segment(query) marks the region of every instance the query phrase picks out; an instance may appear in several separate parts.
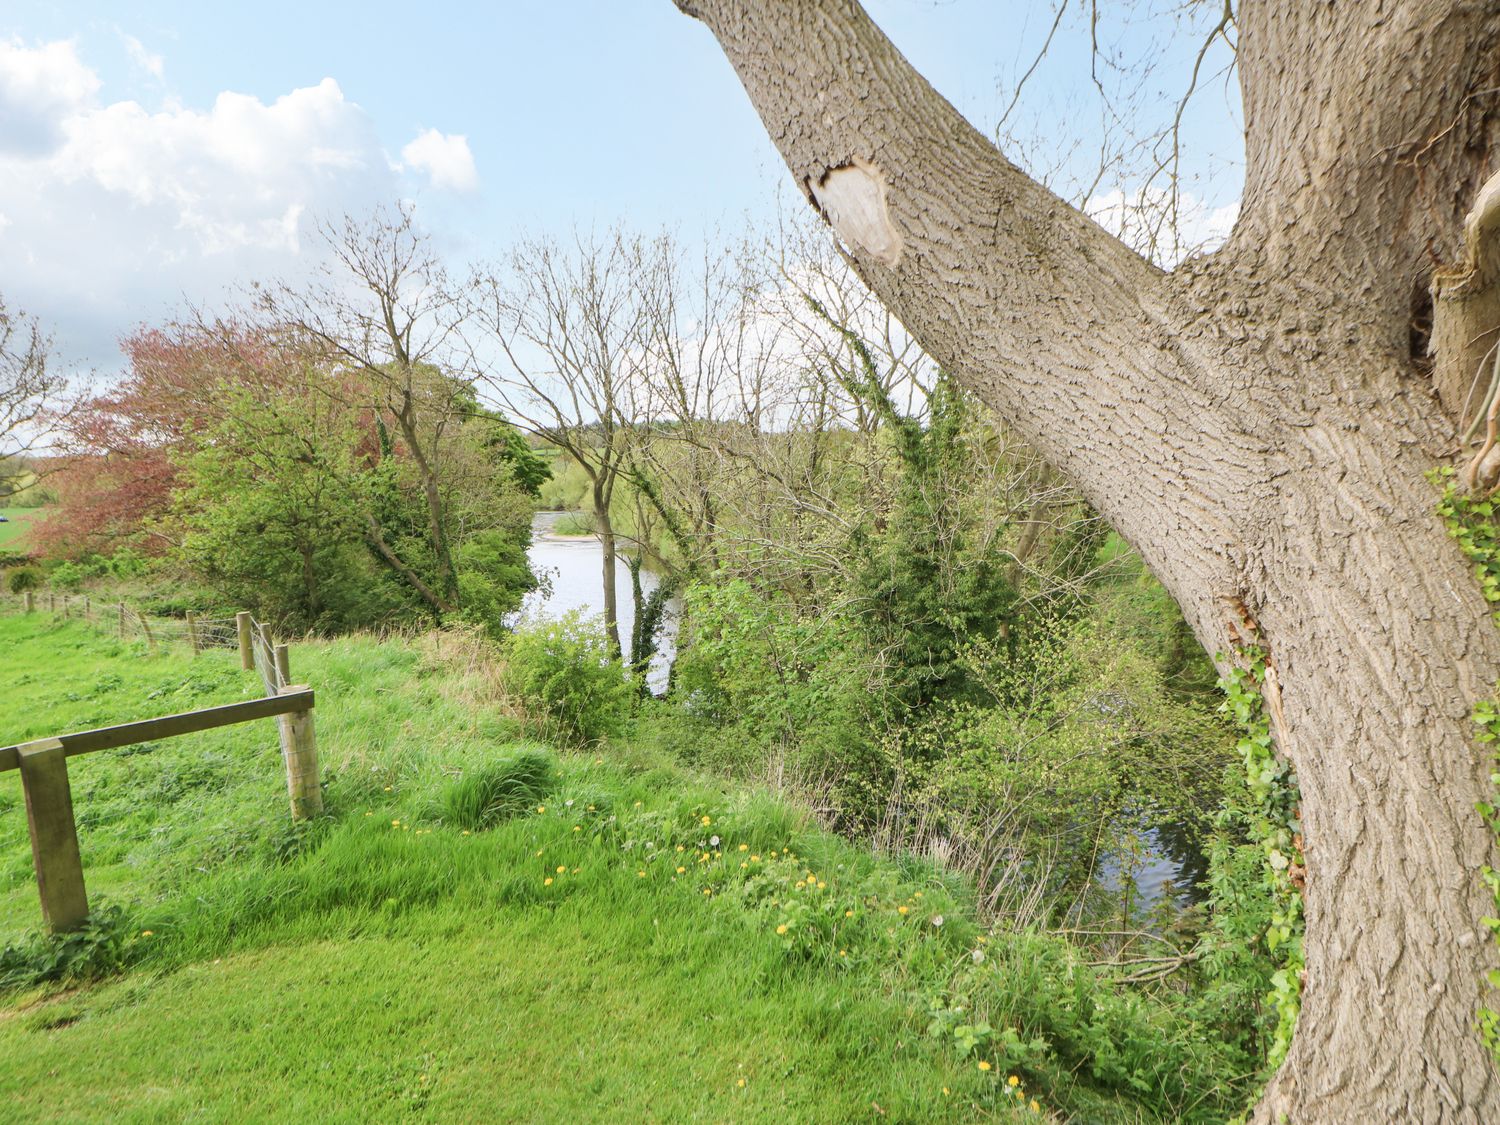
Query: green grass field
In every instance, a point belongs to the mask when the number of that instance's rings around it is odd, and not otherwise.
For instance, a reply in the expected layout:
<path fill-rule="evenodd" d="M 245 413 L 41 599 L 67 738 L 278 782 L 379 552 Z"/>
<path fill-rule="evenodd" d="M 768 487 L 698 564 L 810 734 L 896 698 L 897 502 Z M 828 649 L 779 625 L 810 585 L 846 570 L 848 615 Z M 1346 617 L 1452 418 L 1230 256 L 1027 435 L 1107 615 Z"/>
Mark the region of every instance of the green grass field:
<path fill-rule="evenodd" d="M 1028 1105 L 1029 1073 L 1012 1089 L 1003 1055 L 974 1056 L 925 1034 L 932 986 L 985 947 L 962 883 L 925 865 L 879 860 L 816 829 L 804 813 L 759 793 L 729 790 L 632 749 L 556 757 L 555 779 L 519 811 L 483 832 L 460 829 L 448 812 L 451 789 L 514 751 L 520 728 L 500 708 L 491 672 L 452 639 L 378 642 L 360 638 L 293 647 L 293 679 L 313 684 L 328 815 L 302 828 L 290 823 L 274 725 L 270 720 L 69 761 L 90 902 L 124 909 L 126 972 L 87 986 L 17 985 L 0 994 L 0 1118 L 45 1121 L 313 1120 L 774 1122 L 1040 1120 Z M 153 655 L 43 615 L 0 617 L 1 743 L 247 698 L 258 686 L 231 652 Z M 39 917 L 18 774 L 0 774 L 0 941 L 20 945 Z M 1109 1102 L 1092 1120 L 1152 1120 Z"/>
<path fill-rule="evenodd" d="M 46 518 L 46 508 L 0 507 L 0 515 L 6 516 L 8 522 L 0 523 L 0 549 L 15 546 L 32 522 Z"/>

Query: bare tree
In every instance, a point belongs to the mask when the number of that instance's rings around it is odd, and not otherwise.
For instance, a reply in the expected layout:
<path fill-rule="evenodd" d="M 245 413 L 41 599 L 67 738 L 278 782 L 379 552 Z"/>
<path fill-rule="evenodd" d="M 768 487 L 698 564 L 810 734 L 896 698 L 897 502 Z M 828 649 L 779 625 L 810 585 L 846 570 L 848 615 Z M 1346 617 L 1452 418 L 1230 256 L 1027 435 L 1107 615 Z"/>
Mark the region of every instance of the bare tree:
<path fill-rule="evenodd" d="M 833 226 L 864 279 L 930 353 L 1031 441 L 1138 550 L 1176 598 L 1208 652 L 1230 653 L 1251 634 L 1269 653 L 1266 700 L 1277 743 L 1300 777 L 1306 848 L 1306 978 L 1297 1036 L 1256 1111 L 1257 1121 L 1500 1121 L 1500 1078 L 1473 1028 L 1495 952 L 1480 921 L 1491 909 L 1478 869 L 1495 861 L 1493 841 L 1474 807 L 1490 793 L 1487 753 L 1474 742 L 1468 714 L 1500 676 L 1500 637 L 1465 561 L 1439 521 L 1426 471 L 1454 452 L 1456 418 L 1477 366 L 1443 351 L 1496 330 L 1475 295 L 1490 290 L 1500 190 L 1480 191 L 1500 157 L 1500 8 L 1490 0 L 1351 0 L 1333 5 L 1245 0 L 1236 14 L 1239 77 L 1246 113 L 1246 179 L 1242 211 L 1226 247 L 1165 274 L 1021 172 L 920 77 L 853 0 L 676 0 L 715 34 L 809 201 Z M 1436 264 L 1452 262 L 1463 292 L 1438 279 L 1438 393 L 1425 355 L 1429 284 Z"/>
<path fill-rule="evenodd" d="M 517 244 L 506 262 L 476 276 L 471 286 L 478 323 L 500 352 L 486 382 L 507 413 L 521 426 L 564 452 L 580 466 L 589 479 L 589 511 L 603 548 L 601 586 L 607 640 L 616 656 L 621 654 L 616 577 L 618 541 L 612 509 L 616 487 L 644 422 L 649 398 L 641 370 L 650 331 L 642 292 L 655 284 L 662 249 L 617 229 L 602 236 L 578 233 L 570 246 L 542 238 Z"/>
<path fill-rule="evenodd" d="M 7 463 L 37 449 L 49 429 L 49 414 L 58 407 L 67 383 L 66 375 L 54 364 L 51 339 L 35 319 L 18 310 L 12 311 L 0 295 L 0 481 L 5 480 Z"/>
<path fill-rule="evenodd" d="M 443 490 L 445 435 L 471 414 L 472 373 L 461 333 L 465 308 L 431 244 L 417 226 L 411 206 L 378 210 L 365 220 L 351 217 L 318 228 L 328 257 L 308 284 L 281 283 L 259 289 L 256 305 L 275 331 L 293 331 L 302 346 L 316 350 L 328 364 L 353 370 L 362 386 L 374 387 L 377 417 L 393 422 L 420 483 L 427 520 L 427 537 L 434 563 L 435 582 L 425 580 L 410 559 L 403 558 L 375 513 L 367 513 L 366 537 L 374 553 L 438 615 L 456 608 L 459 596 Z"/>

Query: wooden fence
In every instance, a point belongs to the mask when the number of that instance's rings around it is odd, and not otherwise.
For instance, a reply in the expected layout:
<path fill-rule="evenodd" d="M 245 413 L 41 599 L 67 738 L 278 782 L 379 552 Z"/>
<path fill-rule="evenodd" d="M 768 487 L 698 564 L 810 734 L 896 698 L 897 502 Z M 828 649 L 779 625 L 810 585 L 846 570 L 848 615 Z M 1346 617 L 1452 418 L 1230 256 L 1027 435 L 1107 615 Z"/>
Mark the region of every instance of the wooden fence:
<path fill-rule="evenodd" d="M 299 820 L 321 812 L 322 802 L 313 718 L 314 693 L 308 686 L 291 684 L 289 646 L 275 643 L 267 627 L 245 612 L 222 622 L 187 619 L 177 634 L 199 652 L 208 644 L 238 645 L 243 669 L 258 671 L 266 695 L 262 698 L 97 729 L 54 736 L 0 748 L 0 772 L 20 770 L 44 924 L 55 933 L 77 928 L 87 919 L 88 907 L 68 776 L 67 758 L 270 717 L 277 718 L 292 815 Z M 127 636 L 127 619 L 140 628 L 153 649 L 175 632 L 119 605 L 111 606 L 121 637 Z M 84 595 L 46 595 L 48 612 L 99 621 L 99 609 Z M 40 600 L 28 591 L 20 597 L 22 613 L 36 613 Z"/>

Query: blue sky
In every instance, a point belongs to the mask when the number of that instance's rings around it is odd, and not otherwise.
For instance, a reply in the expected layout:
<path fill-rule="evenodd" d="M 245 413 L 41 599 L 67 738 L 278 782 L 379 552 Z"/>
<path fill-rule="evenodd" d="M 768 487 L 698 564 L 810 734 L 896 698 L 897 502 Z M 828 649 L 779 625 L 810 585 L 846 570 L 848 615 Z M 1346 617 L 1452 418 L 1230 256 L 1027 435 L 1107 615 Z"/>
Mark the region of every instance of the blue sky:
<path fill-rule="evenodd" d="M 107 371 L 120 362 L 113 341 L 136 324 L 166 317 L 185 300 L 212 305 L 228 289 L 253 278 L 295 274 L 313 249 L 307 233 L 316 218 L 399 198 L 415 199 L 423 222 L 454 260 L 497 254 L 515 235 L 621 219 L 643 228 L 674 227 L 686 237 L 774 214 L 785 171 L 709 32 L 664 0 L 396 4 L 8 3 L 0 14 L 0 294 L 46 319 L 69 358 Z M 870 0 L 870 13 L 923 73 L 983 130 L 990 131 L 1053 21 L 1051 6 L 994 0 Z M 1023 143 L 1015 154 L 1074 186 L 1095 164 L 1101 118 L 1091 90 L 1086 23 L 1071 12 L 1011 124 Z M 1204 18 L 1184 24 L 1166 0 L 1115 7 L 1103 41 L 1112 58 L 1157 66 L 1136 91 L 1136 106 L 1148 120 L 1164 120 L 1183 89 Z M 1238 129 L 1234 94 L 1221 82 L 1204 91 L 1187 120 L 1189 188 L 1210 212 L 1231 205 L 1238 192 Z M 1095 193 L 1135 190 L 1128 170 Z"/>

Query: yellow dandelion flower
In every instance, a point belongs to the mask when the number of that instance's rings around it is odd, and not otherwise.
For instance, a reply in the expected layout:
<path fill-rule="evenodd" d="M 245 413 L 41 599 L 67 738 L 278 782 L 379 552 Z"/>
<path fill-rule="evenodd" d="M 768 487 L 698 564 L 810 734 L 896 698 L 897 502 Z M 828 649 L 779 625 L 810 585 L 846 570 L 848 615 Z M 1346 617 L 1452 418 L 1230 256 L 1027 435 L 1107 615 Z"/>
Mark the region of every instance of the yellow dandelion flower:
<path fill-rule="evenodd" d="M 546 809 L 545 805 L 539 805 L 536 810 L 539 814 L 541 813 L 545 813 Z"/>
<path fill-rule="evenodd" d="M 571 873 L 576 874 L 580 872 L 581 868 L 577 867 L 573 867 Z"/>
<path fill-rule="evenodd" d="M 596 811 L 595 805 L 591 804 L 587 806 L 587 811 Z"/>
<path fill-rule="evenodd" d="M 1040 1113 L 1041 1108 L 1037 1100 L 1033 1099 L 1029 1102 L 1029 1109 L 1034 1113 Z"/>
<path fill-rule="evenodd" d="M 392 827 L 400 827 L 400 823 L 399 819 L 391 821 Z"/>
<path fill-rule="evenodd" d="M 554 881 L 552 877 L 548 877 L 544 879 L 544 886 L 550 886 Z"/>
<path fill-rule="evenodd" d="M 536 857 L 541 857 L 543 854 L 543 850 L 538 850 L 535 854 Z"/>
<path fill-rule="evenodd" d="M 559 874 L 566 872 L 566 865 L 560 865 L 556 868 L 556 872 Z"/>
<path fill-rule="evenodd" d="M 1020 1085 L 1020 1080 L 1017 1075 L 1011 1074 L 1008 1079 L 1008 1085 L 1012 1087 L 1016 1087 Z"/>
<path fill-rule="evenodd" d="M 642 801 L 636 800 L 633 807 L 640 808 L 644 805 Z"/>
<path fill-rule="evenodd" d="M 820 880 L 817 885 L 819 890 L 826 889 L 826 883 Z"/>
<path fill-rule="evenodd" d="M 704 896 L 709 896 L 712 894 L 712 890 L 709 888 L 705 888 L 702 892 Z"/>
<path fill-rule="evenodd" d="M 712 822 L 711 817 L 707 815 L 703 815 L 700 822 L 704 826 L 709 826 Z"/>
<path fill-rule="evenodd" d="M 919 899 L 923 897 L 923 892 L 917 891 L 919 892 L 915 892 L 914 897 Z"/>
<path fill-rule="evenodd" d="M 646 873 L 643 869 L 642 871 L 638 871 L 638 878 L 642 878 L 646 877 Z"/>
<path fill-rule="evenodd" d="M 154 931 L 148 929 L 141 931 L 141 937 L 149 937 L 154 935 Z"/>
<path fill-rule="evenodd" d="M 846 909 L 843 915 L 847 918 L 854 916 L 854 911 L 851 909 Z"/>
<path fill-rule="evenodd" d="M 463 830 L 461 833 L 462 836 L 468 836 L 471 834 L 469 830 Z"/>
<path fill-rule="evenodd" d="M 576 833 L 581 831 L 581 826 L 575 825 L 572 830 Z"/>
<path fill-rule="evenodd" d="M 950 1095 L 950 1091 L 948 1087 L 942 1087 L 942 1092 L 945 1097 Z"/>
<path fill-rule="evenodd" d="M 750 862 L 755 863 L 761 862 L 759 856 L 755 855 L 750 855 Z"/>
<path fill-rule="evenodd" d="M 902 905 L 898 907 L 898 911 L 901 915 L 905 915 L 909 913 L 909 909 L 906 905 Z"/>
<path fill-rule="evenodd" d="M 680 844 L 676 846 L 676 852 L 680 853 L 685 851 L 685 846 Z"/>
<path fill-rule="evenodd" d="M 743 1077 L 737 1080 L 737 1087 L 742 1088 L 746 1087 L 746 1081 Z"/>
<path fill-rule="evenodd" d="M 986 1060 L 980 1060 L 977 1065 L 979 1070 L 986 1073 L 992 1069 L 992 1064 Z"/>
<path fill-rule="evenodd" d="M 785 924 L 779 924 L 776 929 L 776 933 L 779 935 L 783 935 L 787 933 L 789 927 Z"/>
<path fill-rule="evenodd" d="M 741 862 L 739 866 L 741 870 L 742 869 L 747 869 L 749 863 Z"/>
<path fill-rule="evenodd" d="M 744 852 L 748 851 L 748 844 L 742 844 L 738 847 L 739 852 Z"/>
<path fill-rule="evenodd" d="M 800 889 L 804 887 L 804 881 L 799 880 L 794 884 L 796 888 Z"/>
<path fill-rule="evenodd" d="M 839 950 L 839 957 L 846 957 L 847 953 L 847 950 Z"/>
<path fill-rule="evenodd" d="M 675 869 L 677 874 L 684 874 L 687 869 L 683 866 L 679 866 Z"/>
<path fill-rule="evenodd" d="M 392 792 L 392 786 L 385 786 L 383 791 L 388 792 Z"/>
<path fill-rule="evenodd" d="M 364 815 L 367 817 L 373 816 L 373 812 L 371 811 L 366 811 Z"/>

